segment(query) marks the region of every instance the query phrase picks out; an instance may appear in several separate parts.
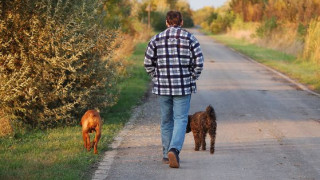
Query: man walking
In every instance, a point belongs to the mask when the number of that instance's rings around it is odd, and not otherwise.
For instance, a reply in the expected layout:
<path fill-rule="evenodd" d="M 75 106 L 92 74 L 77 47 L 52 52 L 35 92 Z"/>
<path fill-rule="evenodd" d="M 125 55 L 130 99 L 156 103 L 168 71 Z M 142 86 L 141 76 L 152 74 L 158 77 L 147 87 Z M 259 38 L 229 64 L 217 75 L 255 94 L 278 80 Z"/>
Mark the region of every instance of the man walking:
<path fill-rule="evenodd" d="M 190 106 L 191 93 L 196 93 L 196 85 L 195 80 L 198 79 L 203 68 L 203 63 L 204 59 L 202 53 L 199 42 L 192 34 L 181 28 L 183 22 L 181 13 L 177 11 L 168 11 L 166 18 L 167 29 L 151 38 L 145 53 L 144 65 L 147 72 L 152 78 L 154 85 L 152 91 L 152 93 L 159 95 L 158 98 L 160 103 L 161 113 L 161 134 L 163 150 L 163 163 L 169 164 L 170 168 L 180 168 L 180 163 L 179 154 L 182 148 L 185 139 L 186 127 L 188 120 L 188 113 Z"/>

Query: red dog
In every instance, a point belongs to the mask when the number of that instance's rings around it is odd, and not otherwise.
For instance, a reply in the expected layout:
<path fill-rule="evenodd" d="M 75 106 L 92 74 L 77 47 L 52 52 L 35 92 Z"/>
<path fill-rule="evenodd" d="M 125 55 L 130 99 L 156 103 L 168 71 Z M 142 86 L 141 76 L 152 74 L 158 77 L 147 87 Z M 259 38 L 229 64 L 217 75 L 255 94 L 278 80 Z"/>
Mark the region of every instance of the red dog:
<path fill-rule="evenodd" d="M 83 116 L 81 120 L 80 125 L 82 125 L 82 133 L 85 147 L 89 152 L 91 147 L 94 147 L 94 153 L 96 154 L 98 153 L 97 146 L 99 140 L 101 136 L 102 121 L 98 111 L 94 110 L 88 110 Z M 90 138 L 89 133 L 91 133 L 94 131 L 96 132 L 95 137 L 95 138 L 92 144 L 90 144 Z"/>

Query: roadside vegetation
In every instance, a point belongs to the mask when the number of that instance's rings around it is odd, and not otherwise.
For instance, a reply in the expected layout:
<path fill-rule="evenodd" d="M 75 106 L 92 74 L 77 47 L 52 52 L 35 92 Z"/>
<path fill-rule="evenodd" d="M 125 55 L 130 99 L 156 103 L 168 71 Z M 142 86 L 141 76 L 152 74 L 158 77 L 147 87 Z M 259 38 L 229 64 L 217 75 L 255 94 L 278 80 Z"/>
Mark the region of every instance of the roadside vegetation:
<path fill-rule="evenodd" d="M 316 92 L 320 93 L 320 72 L 319 67 L 312 62 L 305 61 L 297 59 L 296 56 L 272 49 L 259 46 L 242 39 L 231 38 L 227 35 L 223 35 L 211 35 L 214 39 L 248 56 L 255 60 L 281 72 L 298 81 L 303 84 L 307 85 L 311 89 L 315 90 Z"/>
<path fill-rule="evenodd" d="M 4 125 L 0 129 L 0 135 L 8 134 L 12 136 L 25 133 L 34 129 L 42 129 L 71 126 L 77 125 L 79 120 L 87 109 L 99 109 L 103 114 L 105 109 L 116 104 L 119 98 L 118 82 L 126 76 L 126 69 L 129 64 L 126 60 L 131 53 L 137 42 L 146 40 L 151 34 L 151 29 L 147 29 L 147 25 L 137 21 L 137 14 L 134 10 L 133 2 L 122 0 L 118 1 L 82 0 L 58 0 L 42 1 L 30 0 L 14 1 L 9 0 L 0 2 L 0 55 L 0 98 L 0 118 Z M 110 16 L 109 11 L 116 14 Z"/>
<path fill-rule="evenodd" d="M 144 53 L 147 43 L 139 43 L 134 51 L 132 56 L 127 59 L 128 63 L 127 75 L 126 78 L 121 80 L 117 85 L 120 92 L 118 96 L 119 100 L 114 106 L 105 109 L 101 115 L 104 122 L 102 130 L 102 136 L 99 142 L 98 147 L 99 155 L 94 155 L 93 152 L 87 152 L 83 145 L 83 143 L 80 125 L 69 127 L 61 127 L 44 130 L 33 130 L 23 134 L 18 134 L 13 137 L 0 138 L 0 179 L 89 179 L 94 170 L 94 163 L 98 161 L 103 156 L 103 152 L 108 150 L 108 146 L 130 117 L 132 108 L 142 102 L 141 100 L 148 88 L 149 78 L 145 72 L 143 65 Z"/>
<path fill-rule="evenodd" d="M 200 25 L 203 31 L 214 35 L 213 37 L 218 40 L 245 54 L 286 74 L 306 85 L 311 89 L 320 92 L 320 45 L 320 33 L 319 29 L 320 25 L 320 2 L 316 0 L 303 1 L 295 0 L 230 0 L 221 8 L 207 7 L 203 8 L 194 12 L 194 20 L 195 24 Z"/>

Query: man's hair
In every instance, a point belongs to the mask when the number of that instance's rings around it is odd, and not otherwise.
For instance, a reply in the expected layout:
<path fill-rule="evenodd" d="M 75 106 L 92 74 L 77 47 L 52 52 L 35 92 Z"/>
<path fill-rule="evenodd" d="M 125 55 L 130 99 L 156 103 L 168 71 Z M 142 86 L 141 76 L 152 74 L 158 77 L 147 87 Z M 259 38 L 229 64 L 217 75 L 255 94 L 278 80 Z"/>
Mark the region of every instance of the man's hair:
<path fill-rule="evenodd" d="M 178 11 L 170 11 L 168 12 L 167 13 L 166 20 L 169 25 L 179 25 L 177 26 L 181 25 L 182 21 L 182 16 L 180 12 Z"/>

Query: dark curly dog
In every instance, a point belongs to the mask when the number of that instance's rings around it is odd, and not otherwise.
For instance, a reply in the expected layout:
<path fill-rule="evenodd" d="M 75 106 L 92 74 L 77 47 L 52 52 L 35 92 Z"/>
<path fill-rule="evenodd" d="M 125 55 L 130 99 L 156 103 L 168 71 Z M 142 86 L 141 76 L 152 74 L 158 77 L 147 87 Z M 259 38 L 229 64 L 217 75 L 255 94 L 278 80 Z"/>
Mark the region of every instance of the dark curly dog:
<path fill-rule="evenodd" d="M 196 112 L 195 114 L 191 115 L 188 116 L 188 122 L 186 130 L 186 133 L 188 133 L 192 130 L 195 142 L 195 151 L 199 151 L 200 146 L 202 145 L 202 150 L 206 150 L 206 142 L 205 140 L 207 132 L 208 132 L 211 138 L 210 145 L 210 153 L 213 154 L 215 150 L 216 129 L 217 127 L 215 110 L 214 109 L 210 104 L 206 109 L 206 111 Z"/>

